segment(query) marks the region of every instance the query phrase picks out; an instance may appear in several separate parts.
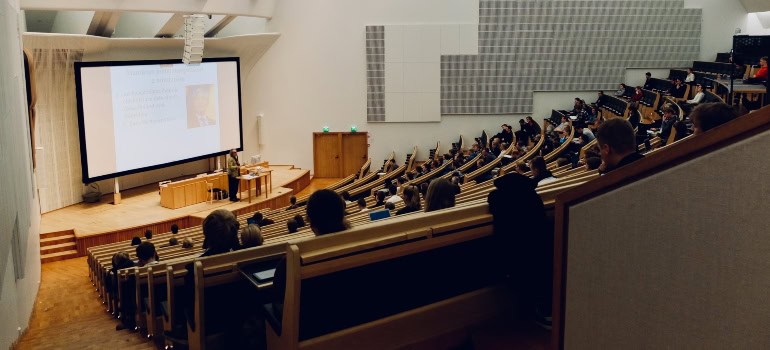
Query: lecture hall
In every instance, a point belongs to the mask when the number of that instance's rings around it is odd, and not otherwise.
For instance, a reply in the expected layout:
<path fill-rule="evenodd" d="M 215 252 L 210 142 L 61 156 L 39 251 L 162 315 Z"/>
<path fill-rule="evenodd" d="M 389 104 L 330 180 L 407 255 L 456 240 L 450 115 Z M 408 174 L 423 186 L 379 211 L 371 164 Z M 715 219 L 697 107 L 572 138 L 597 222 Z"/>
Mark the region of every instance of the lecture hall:
<path fill-rule="evenodd" d="M 0 159 L 0 349 L 160 349 L 351 350 L 770 349 L 770 218 L 766 219 L 770 187 L 763 182 L 770 169 L 763 152 L 770 151 L 770 1 L 746 0 L 166 0 L 0 0 Z"/>

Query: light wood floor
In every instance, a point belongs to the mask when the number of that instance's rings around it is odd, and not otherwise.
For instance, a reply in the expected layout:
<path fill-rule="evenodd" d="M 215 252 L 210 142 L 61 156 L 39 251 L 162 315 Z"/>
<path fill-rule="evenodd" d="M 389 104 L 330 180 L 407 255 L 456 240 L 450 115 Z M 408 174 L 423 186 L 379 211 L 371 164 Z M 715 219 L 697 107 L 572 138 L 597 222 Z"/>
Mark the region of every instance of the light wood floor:
<path fill-rule="evenodd" d="M 92 235 L 141 224 L 161 221 L 191 215 L 199 214 L 204 217 L 213 210 L 221 208 L 231 210 L 238 209 L 249 205 L 246 195 L 242 201 L 234 203 L 224 200 L 216 201 L 211 204 L 206 202 L 176 209 L 169 209 L 160 206 L 160 198 L 157 184 L 151 184 L 133 189 L 122 191 L 122 201 L 119 206 L 108 204 L 109 200 L 103 199 L 101 203 L 81 203 L 43 214 L 41 221 L 41 233 L 55 232 L 73 229 L 78 237 Z M 273 189 L 270 194 L 270 198 L 284 194 L 292 189 L 280 187 L 294 180 L 307 171 L 289 166 L 270 166 L 273 170 L 272 179 Z M 265 199 L 265 195 L 258 197 L 252 196 L 252 203 Z"/>
<path fill-rule="evenodd" d="M 295 195 L 298 197 L 311 194 L 316 190 L 323 189 L 341 180 L 341 178 L 316 178 L 314 177 L 309 185 L 304 189 Z"/>
<path fill-rule="evenodd" d="M 20 340 L 17 349 L 156 349 L 155 345 L 138 334 L 127 331 L 115 331 L 117 321 L 108 314 L 103 304 L 98 300 L 96 291 L 90 283 L 86 261 L 85 257 L 42 264 L 42 281 L 28 330 Z"/>

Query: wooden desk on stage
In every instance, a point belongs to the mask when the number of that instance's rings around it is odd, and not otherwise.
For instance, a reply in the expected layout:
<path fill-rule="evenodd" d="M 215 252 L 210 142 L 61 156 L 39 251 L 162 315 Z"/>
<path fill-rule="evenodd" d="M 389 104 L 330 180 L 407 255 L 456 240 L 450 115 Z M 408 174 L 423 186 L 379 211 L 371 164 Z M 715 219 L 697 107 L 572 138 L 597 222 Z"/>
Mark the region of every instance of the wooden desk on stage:
<path fill-rule="evenodd" d="M 213 183 L 213 188 L 228 189 L 227 173 L 223 172 L 168 183 L 160 186 L 160 197 L 161 206 L 166 208 L 175 209 L 204 202 L 209 199 L 209 195 L 207 183 Z"/>
<path fill-rule="evenodd" d="M 249 198 L 248 202 L 251 203 L 251 195 L 252 183 L 255 183 L 255 194 L 258 195 L 261 193 L 262 179 L 265 179 L 265 198 L 268 198 L 272 185 L 272 180 L 271 176 L 272 170 L 266 169 L 262 169 L 260 173 L 252 175 L 246 174 L 239 176 L 240 183 L 239 192 L 242 200 L 242 191 L 244 187 L 244 183 Z"/>

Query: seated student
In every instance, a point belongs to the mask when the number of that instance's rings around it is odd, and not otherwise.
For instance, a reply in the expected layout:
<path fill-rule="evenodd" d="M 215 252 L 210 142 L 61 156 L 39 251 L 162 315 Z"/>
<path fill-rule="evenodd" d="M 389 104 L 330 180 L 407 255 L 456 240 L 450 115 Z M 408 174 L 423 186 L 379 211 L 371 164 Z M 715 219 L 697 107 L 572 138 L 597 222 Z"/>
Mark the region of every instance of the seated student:
<path fill-rule="evenodd" d="M 642 91 L 642 87 L 641 86 L 637 86 L 635 89 L 634 94 L 631 98 L 631 101 L 634 102 L 638 102 L 642 100 L 644 96 L 644 95 Z"/>
<path fill-rule="evenodd" d="M 532 179 L 539 185 L 547 184 L 556 180 L 551 171 L 547 169 L 546 163 L 543 157 L 537 156 L 530 161 L 530 166 L 532 173 Z"/>
<path fill-rule="evenodd" d="M 492 178 L 493 176 L 491 169 L 477 176 L 476 180 L 478 184 L 479 183 L 486 181 Z M 479 159 L 476 164 L 476 170 L 483 168 L 487 163 L 484 159 Z"/>
<path fill-rule="evenodd" d="M 262 245 L 264 240 L 262 236 L 260 227 L 254 224 L 250 224 L 243 228 L 240 233 L 240 247 L 243 249 L 260 246 Z"/>
<path fill-rule="evenodd" d="M 234 215 L 231 211 L 224 209 L 219 209 L 210 213 L 203 221 L 202 228 L 204 239 L 203 246 L 205 250 L 199 257 L 206 257 L 226 253 L 238 249 L 239 245 L 238 237 L 239 223 Z M 180 292 L 182 295 L 185 314 L 191 316 L 193 311 L 192 307 L 194 294 L 194 280 L 193 263 L 185 265 L 187 272 L 185 276 L 185 284 Z M 180 319 L 187 317 L 184 315 L 179 315 Z M 183 243 L 183 247 L 187 243 L 187 239 Z M 181 338 L 181 334 L 176 335 Z"/>
<path fill-rule="evenodd" d="M 645 75 L 645 81 L 643 85 L 643 88 L 646 90 L 652 90 L 651 74 L 650 72 L 646 72 Z"/>
<path fill-rule="evenodd" d="M 670 135 L 674 123 L 678 121 L 678 117 L 675 110 L 670 107 L 666 107 L 663 111 L 663 115 L 661 125 L 661 127 L 659 131 L 659 135 L 662 141 L 660 145 L 665 145 Z M 655 127 L 651 131 L 658 131 Z"/>
<path fill-rule="evenodd" d="M 290 198 L 290 206 L 288 206 L 286 210 L 288 211 L 289 210 L 295 209 L 298 207 L 296 203 L 297 201 L 297 199 L 293 194 Z"/>
<path fill-rule="evenodd" d="M 131 243 L 132 246 L 138 246 L 141 242 L 141 241 L 140 237 L 136 236 L 132 238 Z"/>
<path fill-rule="evenodd" d="M 290 220 L 287 220 L 287 225 L 288 233 L 296 233 L 298 230 L 298 228 L 296 220 L 292 219 L 288 219 Z"/>
<path fill-rule="evenodd" d="M 413 171 L 411 172 L 407 172 L 406 175 L 407 179 L 410 181 L 414 179 L 415 179 L 415 173 L 417 173 Z"/>
<path fill-rule="evenodd" d="M 561 122 L 558 126 L 553 129 L 554 133 L 560 133 L 566 129 L 569 125 L 569 117 L 566 116 L 562 116 L 561 118 Z"/>
<path fill-rule="evenodd" d="M 394 204 L 403 200 L 397 193 L 397 187 L 391 184 L 388 189 L 389 195 L 390 195 L 386 201 L 386 203 L 394 203 Z"/>
<path fill-rule="evenodd" d="M 427 182 L 423 182 L 425 183 L 420 184 L 419 189 L 420 195 L 424 198 L 427 193 L 428 187 L 429 189 L 429 183 Z"/>
<path fill-rule="evenodd" d="M 263 214 L 258 211 L 253 214 L 251 218 L 254 223 L 255 224 L 261 227 L 275 223 L 272 219 L 264 218 Z"/>
<path fill-rule="evenodd" d="M 598 96 L 596 101 L 595 104 L 598 107 L 603 107 L 606 102 L 608 97 L 603 93 L 605 92 L 600 90 L 597 94 Z"/>
<path fill-rule="evenodd" d="M 300 214 L 296 214 L 293 219 L 297 222 L 298 228 L 306 227 L 305 226 L 306 224 L 304 219 L 302 215 Z"/>
<path fill-rule="evenodd" d="M 403 194 L 404 198 L 405 206 L 397 211 L 396 214 L 397 215 L 420 211 L 421 209 L 419 193 L 416 187 L 412 186 L 407 186 L 404 190 Z"/>
<path fill-rule="evenodd" d="M 634 130 L 629 122 L 620 118 L 613 118 L 602 124 L 597 131 L 596 135 L 601 154 L 602 164 L 599 169 L 601 173 L 606 173 L 643 158 L 644 156 L 638 153 L 636 143 Z"/>
<path fill-rule="evenodd" d="M 357 202 L 357 207 L 358 205 L 359 212 L 366 212 L 370 210 L 365 206 L 367 205 L 366 202 L 365 198 L 359 198 Z"/>
<path fill-rule="evenodd" d="M 523 174 L 522 175 L 528 172 L 530 172 L 530 168 L 524 163 L 518 163 L 515 168 L 514 171 L 519 174 Z"/>
<path fill-rule="evenodd" d="M 618 89 L 615 93 L 616 96 L 620 97 L 624 95 L 627 85 L 626 85 L 622 83 L 620 84 Z"/>
<path fill-rule="evenodd" d="M 690 115 L 693 125 L 694 134 L 697 135 L 707 131 L 737 118 L 738 114 L 734 108 L 724 103 L 704 103 L 695 108 Z"/>
<path fill-rule="evenodd" d="M 529 134 L 530 140 L 534 142 L 537 138 L 542 132 L 542 129 L 538 123 L 534 121 L 534 120 L 531 116 L 527 116 L 526 118 L 526 122 L 529 127 Z"/>
<path fill-rule="evenodd" d="M 669 91 L 669 94 L 673 97 L 679 99 L 684 98 L 687 90 L 687 86 L 682 82 L 681 78 L 674 78 L 674 84 Z"/>
<path fill-rule="evenodd" d="M 499 263 L 489 268 L 499 268 L 503 275 L 507 276 L 507 282 L 523 315 L 546 328 L 550 327 L 552 296 L 553 266 L 553 228 L 549 225 L 542 199 L 536 192 L 537 182 L 519 174 L 507 174 L 494 180 L 496 189 L 490 192 L 487 199 L 493 219 L 494 233 L 492 237 L 498 250 L 490 253 L 497 257 Z"/>
<path fill-rule="evenodd" d="M 344 191 L 340 194 L 346 205 L 347 204 L 353 203 L 351 201 L 351 196 L 349 192 L 348 191 Z"/>
<path fill-rule="evenodd" d="M 585 162 L 586 170 L 594 170 L 599 168 L 602 162 L 600 157 L 588 157 L 590 158 L 586 158 Z"/>
<path fill-rule="evenodd" d="M 395 210 L 395 203 L 391 202 L 387 202 L 384 204 L 384 208 L 391 211 L 394 210 Z"/>
<path fill-rule="evenodd" d="M 169 240 L 168 246 L 174 246 L 178 244 L 178 239 L 175 237 L 171 237 Z"/>
<path fill-rule="evenodd" d="M 144 234 L 145 238 L 148 240 L 152 239 L 152 230 L 148 229 L 147 229 Z"/>
<path fill-rule="evenodd" d="M 135 266 L 135 262 L 131 260 L 127 252 L 121 251 L 114 254 L 112 257 L 111 279 L 109 279 L 105 286 L 107 289 L 113 293 L 118 294 L 118 289 L 117 272 L 122 269 L 134 267 Z M 135 303 L 130 302 L 119 303 L 119 314 L 121 323 L 116 326 L 116 331 L 127 329 L 133 329 L 135 325 Z M 134 289 L 131 285 L 126 285 L 124 291 L 131 293 L 133 293 Z M 133 294 L 123 297 L 130 301 Z"/>
<path fill-rule="evenodd" d="M 696 95 L 691 99 L 678 103 L 682 108 L 686 114 L 689 114 L 693 107 L 701 103 L 705 99 L 705 95 L 703 87 L 701 84 L 696 84 Z"/>
<path fill-rule="evenodd" d="M 320 236 L 343 231 L 349 228 L 349 224 L 345 220 L 345 211 L 346 207 L 344 201 L 336 192 L 326 189 L 315 191 L 309 198 L 306 205 L 306 213 L 312 230 L 316 236 Z M 286 262 L 284 257 L 278 262 L 274 276 L 273 283 L 273 310 L 276 318 L 281 319 L 283 310 L 285 287 L 286 289 Z"/>
<path fill-rule="evenodd" d="M 238 246 L 234 244 L 238 242 L 238 230 L 240 225 L 235 216 L 231 211 L 223 209 L 219 209 L 210 213 L 204 220 L 202 224 L 202 228 L 204 239 L 204 245 L 206 249 L 200 257 L 205 257 L 225 253 L 231 251 Z"/>
<path fill-rule="evenodd" d="M 171 225 L 171 233 L 173 234 L 177 234 L 179 230 L 179 226 L 175 223 Z"/>
<path fill-rule="evenodd" d="M 185 249 L 190 249 L 194 247 L 194 245 L 193 241 L 189 238 L 185 238 L 182 242 L 182 248 Z"/>
<path fill-rule="evenodd" d="M 490 152 L 496 157 L 500 155 L 500 151 L 499 146 L 498 139 L 493 139 L 490 148 Z"/>
<path fill-rule="evenodd" d="M 377 191 L 375 197 L 376 195 L 376 203 L 369 207 L 371 209 L 381 206 L 385 204 L 386 194 L 386 193 L 379 191 Z"/>
<path fill-rule="evenodd" d="M 628 120 L 629 122 L 632 126 L 632 128 L 636 128 L 638 127 L 641 120 L 641 114 L 639 110 L 639 104 L 635 102 L 629 104 L 628 109 Z"/>
<path fill-rule="evenodd" d="M 674 138 L 674 141 L 678 141 L 688 136 L 689 132 L 689 130 L 687 126 L 684 122 L 680 121 L 678 121 L 674 123 L 673 127 L 676 131 L 676 134 Z"/>
<path fill-rule="evenodd" d="M 333 233 L 345 230 L 349 228 L 349 224 L 345 221 L 345 207 L 344 202 L 336 192 L 326 189 L 315 191 L 308 200 L 306 211 L 310 227 L 317 236 Z"/>
<path fill-rule="evenodd" d="M 581 122 L 576 124 L 576 135 L 575 133 L 576 138 L 579 138 L 579 144 L 582 145 L 589 143 L 595 139 L 594 133 L 589 129 L 585 123 Z"/>
<path fill-rule="evenodd" d="M 438 178 L 429 184 L 425 198 L 425 212 L 429 212 L 447 208 L 454 207 L 455 203 L 456 188 L 447 180 L 443 178 Z"/>
<path fill-rule="evenodd" d="M 695 76 L 694 72 L 692 68 L 688 68 L 687 70 L 687 74 L 685 79 L 685 83 L 691 83 L 695 81 Z"/>
<path fill-rule="evenodd" d="M 156 263 L 156 258 L 157 256 L 155 246 L 150 242 L 146 241 L 138 245 L 136 249 L 136 255 L 138 259 L 136 264 L 139 268 L 145 266 L 149 264 Z"/>

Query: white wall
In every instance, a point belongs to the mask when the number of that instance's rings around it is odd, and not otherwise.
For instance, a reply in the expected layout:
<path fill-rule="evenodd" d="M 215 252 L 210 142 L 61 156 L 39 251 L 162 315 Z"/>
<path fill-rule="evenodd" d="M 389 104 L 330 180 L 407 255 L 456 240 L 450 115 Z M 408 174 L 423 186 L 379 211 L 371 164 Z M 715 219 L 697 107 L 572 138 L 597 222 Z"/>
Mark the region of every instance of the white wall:
<path fill-rule="evenodd" d="M 425 24 L 472 23 L 478 21 L 478 2 L 465 0 L 439 1 L 408 1 L 348 0 L 317 2 L 285 0 L 277 2 L 273 19 L 268 22 L 267 31 L 281 33 L 281 37 L 257 65 L 243 85 L 245 126 L 256 124 L 255 115 L 263 113 L 264 139 L 261 146 L 254 140 L 245 142 L 246 154 L 262 153 L 263 158 L 273 162 L 292 163 L 304 168 L 312 169 L 312 132 L 321 130 L 322 126 L 329 125 L 332 131 L 348 131 L 351 124 L 357 125 L 359 131 L 367 131 L 371 134 L 369 156 L 375 160 L 383 159 L 396 145 L 406 148 L 416 145 L 423 156 L 438 138 L 442 143 L 454 140 L 458 131 L 473 138 L 481 129 L 497 130 L 501 122 L 510 122 L 521 117 L 489 116 L 464 116 L 443 117 L 440 123 L 366 123 L 365 24 Z M 703 33 L 701 59 L 714 60 L 716 53 L 730 50 L 734 27 L 745 28 L 747 15 L 739 0 L 685 0 L 686 7 L 703 9 Z M 553 101 L 545 97 L 539 98 L 534 107 L 534 115 L 539 120 L 557 104 L 570 106 L 575 93 L 569 92 L 567 101 Z M 588 101 L 593 101 L 595 93 L 591 92 Z M 405 151 L 396 150 L 401 158 Z"/>
<path fill-rule="evenodd" d="M 701 58 L 702 61 L 714 61 L 718 52 L 729 52 L 732 47 L 732 38 L 735 33 L 735 28 L 740 28 L 742 33 L 746 31 L 746 24 L 748 16 L 747 12 L 739 0 L 685 0 L 685 8 L 699 8 L 703 9 L 702 15 Z"/>
<path fill-rule="evenodd" d="M 625 76 L 626 77 L 624 83 L 630 86 L 643 86 L 645 79 L 645 73 L 650 72 L 653 78 L 667 79 L 671 69 L 657 69 L 635 68 L 626 69 Z"/>
<path fill-rule="evenodd" d="M 770 25 L 765 27 L 759 17 L 760 16 L 767 18 L 767 21 L 770 22 L 770 12 L 766 12 L 761 14 L 753 13 L 748 15 L 747 26 L 745 34 L 752 35 L 770 35 Z"/>
<path fill-rule="evenodd" d="M 20 27 L 24 27 L 18 0 L 0 1 L 0 49 L 0 81 L 3 91 L 0 97 L 0 146 L 3 150 L 0 154 L 0 161 L 4 166 L 0 168 L 0 187 L 4 193 L 0 200 L 0 349 L 8 349 L 18 339 L 20 332 L 27 328 L 37 294 L 40 278 L 39 228 L 40 214 L 34 192 L 34 180 L 31 173 L 31 164 L 26 107 L 21 49 Z M 16 279 L 14 257 L 18 253 L 12 251 L 11 237 L 16 220 L 18 220 L 21 242 L 19 250 L 23 255 L 23 278 Z"/>
<path fill-rule="evenodd" d="M 312 169 L 312 133 L 327 125 L 334 131 L 349 131 L 351 123 L 357 125 L 359 131 L 369 131 L 371 136 L 369 154 L 376 164 L 398 145 L 408 148 L 416 144 L 422 157 L 439 140 L 446 144 L 458 138 L 458 132 L 469 138 L 477 137 L 483 127 L 496 132 L 502 121 L 511 122 L 511 118 L 493 117 L 473 117 L 473 123 L 462 117 L 445 117 L 441 123 L 378 124 L 366 122 L 365 24 L 427 24 L 472 23 L 478 20 L 478 1 L 459 0 L 391 1 L 367 0 L 349 0 L 329 2 L 286 0 L 277 2 L 273 19 L 268 22 L 267 32 L 281 32 L 281 37 L 257 64 L 243 85 L 245 126 L 254 125 L 257 113 L 263 113 L 263 146 L 261 151 L 256 141 L 245 136 L 246 154 L 262 153 L 262 158 L 272 162 L 291 163 L 306 169 Z M 406 150 L 396 150 L 401 162 Z"/>
<path fill-rule="evenodd" d="M 55 33 L 76 34 L 86 34 L 89 26 L 94 15 L 94 11 L 61 11 L 57 13 L 51 31 Z"/>

